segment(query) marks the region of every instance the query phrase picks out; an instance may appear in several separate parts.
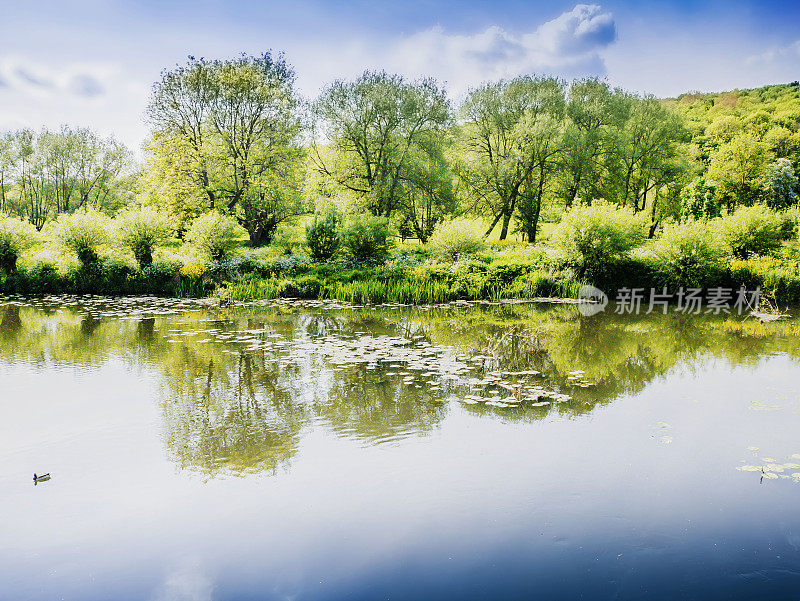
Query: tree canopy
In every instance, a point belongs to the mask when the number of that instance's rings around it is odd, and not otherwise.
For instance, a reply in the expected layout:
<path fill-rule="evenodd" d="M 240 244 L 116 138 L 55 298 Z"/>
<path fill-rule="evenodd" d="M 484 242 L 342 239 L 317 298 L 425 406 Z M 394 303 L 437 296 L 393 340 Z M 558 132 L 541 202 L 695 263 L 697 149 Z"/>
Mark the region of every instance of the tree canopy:
<path fill-rule="evenodd" d="M 301 124 L 298 112 L 298 100 L 294 92 L 294 72 L 283 56 L 265 53 L 256 57 L 245 55 L 226 61 L 189 58 L 187 64 L 162 73 L 161 80 L 154 85 L 147 112 L 154 134 L 148 148 L 152 156 L 148 164 L 161 184 L 161 193 L 169 196 L 180 211 L 195 212 L 199 209 L 217 209 L 232 214 L 248 232 L 252 245 L 268 243 L 280 221 L 303 210 L 300 195 L 302 149 L 300 143 Z"/>

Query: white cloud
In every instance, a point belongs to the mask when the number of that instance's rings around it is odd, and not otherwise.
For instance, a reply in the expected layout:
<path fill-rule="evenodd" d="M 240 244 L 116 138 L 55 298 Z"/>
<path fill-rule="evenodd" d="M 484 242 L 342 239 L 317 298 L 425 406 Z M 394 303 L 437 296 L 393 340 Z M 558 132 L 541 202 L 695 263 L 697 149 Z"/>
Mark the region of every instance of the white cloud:
<path fill-rule="evenodd" d="M 800 59 L 800 40 L 797 40 L 792 43 L 785 46 L 770 49 L 762 53 L 753 55 L 747 58 L 746 63 L 749 65 L 768 65 L 772 66 L 785 62 L 795 68 L 797 59 Z"/>
<path fill-rule="evenodd" d="M 566 78 L 606 74 L 605 54 L 616 39 L 616 24 L 611 14 L 598 5 L 581 4 L 544 23 L 534 24 L 520 32 L 512 32 L 495 25 L 470 34 L 452 33 L 438 26 L 405 36 L 394 36 L 377 39 L 368 35 L 354 36 L 344 43 L 318 36 L 313 38 L 298 38 L 284 44 L 288 57 L 297 69 L 299 90 L 308 98 L 316 97 L 324 85 L 337 78 L 354 79 L 366 69 L 384 69 L 411 77 L 433 76 L 445 83 L 454 100 L 482 82 L 524 74 L 554 75 Z M 106 135 L 112 133 L 136 150 L 148 133 L 142 118 L 150 87 L 160 68 L 193 49 L 197 55 L 229 57 L 249 46 L 240 36 L 218 40 L 210 47 L 198 45 L 193 33 L 185 39 L 172 39 L 147 57 L 116 54 L 108 59 L 92 58 L 86 62 L 60 62 L 32 54 L 0 56 L 0 102 L 5 107 L 0 113 L 0 130 L 24 126 L 58 128 L 62 123 L 91 127 Z M 261 36 L 256 40 L 248 40 L 252 51 L 264 44 Z"/>
<path fill-rule="evenodd" d="M 117 69 L 110 65 L 99 63 L 82 63 L 70 64 L 57 69 L 16 57 L 7 57 L 0 60 L 0 87 L 9 88 L 15 91 L 18 95 L 51 96 L 63 99 L 65 94 L 81 98 L 92 98 L 105 95 L 107 87 L 106 83 L 116 75 Z"/>
<path fill-rule="evenodd" d="M 438 27 L 415 34 L 401 40 L 391 48 L 384 62 L 389 67 L 415 75 L 432 75 L 449 83 L 448 87 L 457 95 L 485 81 L 511 77 L 522 74 L 546 74 L 568 77 L 605 74 L 605 64 L 600 52 L 616 40 L 616 28 L 612 15 L 597 5 L 579 5 L 528 33 L 515 35 L 497 26 L 492 26 L 481 32 L 470 35 L 448 34 Z"/>
<path fill-rule="evenodd" d="M 0 56 L 0 101 L 4 110 L 0 112 L 0 131 L 11 130 L 23 127 L 58 129 L 62 124 L 93 128 L 103 135 L 114 135 L 136 151 L 147 132 L 141 117 L 149 90 L 147 82 L 133 78 L 117 64 L 101 61 L 45 64 L 17 56 Z"/>
<path fill-rule="evenodd" d="M 602 6 L 581 4 L 549 21 L 520 34 L 510 32 L 496 25 L 472 34 L 449 33 L 441 27 L 430 28 L 404 37 L 369 41 L 362 38 L 334 48 L 323 48 L 307 43 L 301 48 L 292 49 L 289 54 L 298 69 L 300 89 L 305 94 L 314 98 L 322 85 L 336 78 L 354 78 L 366 69 L 383 69 L 412 77 L 432 76 L 445 83 L 452 96 L 457 99 L 470 88 L 487 81 L 527 74 L 554 75 L 566 78 L 606 74 L 603 51 L 616 40 L 616 26 L 611 13 L 603 11 Z"/>

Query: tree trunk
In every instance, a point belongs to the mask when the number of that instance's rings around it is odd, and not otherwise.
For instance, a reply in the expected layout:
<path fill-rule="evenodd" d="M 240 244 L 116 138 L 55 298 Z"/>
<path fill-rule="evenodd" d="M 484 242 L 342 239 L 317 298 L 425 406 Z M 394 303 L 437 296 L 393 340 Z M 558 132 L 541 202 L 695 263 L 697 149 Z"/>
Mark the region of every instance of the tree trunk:
<path fill-rule="evenodd" d="M 502 211 L 496 215 L 492 223 L 484 235 L 484 238 L 488 238 L 488 237 L 496 226 L 497 224 L 500 220 L 504 213 L 504 211 Z"/>
<path fill-rule="evenodd" d="M 515 208 L 516 194 L 506 206 L 503 217 L 503 222 L 501 231 L 499 239 L 501 241 L 505 240 L 507 236 L 509 224 Z"/>

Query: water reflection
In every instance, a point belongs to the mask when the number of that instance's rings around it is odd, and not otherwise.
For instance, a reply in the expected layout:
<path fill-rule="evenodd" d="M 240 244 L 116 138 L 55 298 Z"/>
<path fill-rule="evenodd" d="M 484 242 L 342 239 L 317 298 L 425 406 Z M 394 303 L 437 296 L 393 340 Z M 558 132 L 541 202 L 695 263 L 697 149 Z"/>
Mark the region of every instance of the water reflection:
<path fill-rule="evenodd" d="M 70 302 L 16 301 L 0 304 L 0 359 L 11 362 L 27 361 L 42 368 L 54 365 L 97 365 L 114 358 L 158 374 L 164 445 L 177 466 L 210 476 L 259 472 L 272 473 L 289 467 L 305 431 L 317 426 L 370 445 L 423 435 L 439 427 L 451 409 L 459 405 L 472 414 L 519 421 L 540 420 L 549 416 L 578 417 L 624 394 L 635 393 L 672 369 L 696 370 L 710 359 L 723 358 L 733 364 L 754 364 L 766 354 L 782 353 L 796 360 L 800 355 L 796 339 L 798 324 L 792 320 L 749 335 L 725 326 L 725 316 L 654 315 L 638 318 L 602 314 L 585 319 L 569 306 L 504 305 L 468 308 L 306 308 L 281 304 L 271 307 L 222 310 L 187 301 L 86 299 Z"/>

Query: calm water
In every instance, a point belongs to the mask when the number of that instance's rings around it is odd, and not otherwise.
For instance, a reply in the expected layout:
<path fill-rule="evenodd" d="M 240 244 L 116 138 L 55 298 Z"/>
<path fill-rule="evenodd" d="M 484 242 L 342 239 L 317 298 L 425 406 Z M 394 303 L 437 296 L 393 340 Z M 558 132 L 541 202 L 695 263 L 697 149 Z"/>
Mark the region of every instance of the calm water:
<path fill-rule="evenodd" d="M 714 316 L 580 317 L 572 306 L 499 305 L 421 309 L 283 303 L 222 310 L 191 301 L 50 298 L 34 300 L 6 299 L 0 303 L 0 600 L 459 599 L 800 599 L 800 321 L 791 320 L 743 337 Z M 52 479 L 34 486 L 32 473 L 51 472 Z"/>

